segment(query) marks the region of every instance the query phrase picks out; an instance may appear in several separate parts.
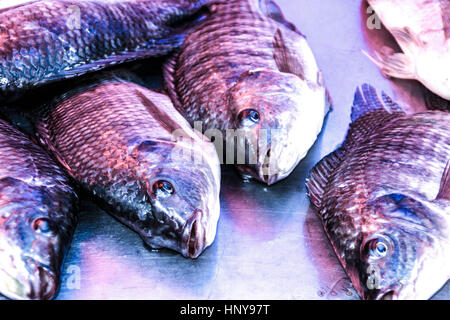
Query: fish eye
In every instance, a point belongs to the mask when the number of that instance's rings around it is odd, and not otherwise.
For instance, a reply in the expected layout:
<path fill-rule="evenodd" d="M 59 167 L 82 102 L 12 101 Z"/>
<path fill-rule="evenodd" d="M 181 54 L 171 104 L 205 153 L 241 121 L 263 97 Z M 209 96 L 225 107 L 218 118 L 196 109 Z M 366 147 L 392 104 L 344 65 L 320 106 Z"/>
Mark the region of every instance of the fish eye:
<path fill-rule="evenodd" d="M 175 191 L 171 183 L 167 181 L 163 180 L 157 180 L 153 185 L 153 194 L 158 197 L 167 197 L 173 194 Z"/>
<path fill-rule="evenodd" d="M 48 235 L 54 233 L 55 231 L 55 225 L 47 218 L 41 217 L 43 218 L 38 218 L 33 221 L 32 226 L 33 230 L 39 233 Z"/>
<path fill-rule="evenodd" d="M 384 240 L 380 239 L 374 239 L 369 242 L 369 257 L 377 259 L 382 258 L 386 256 L 388 252 L 388 244 L 386 244 Z"/>
<path fill-rule="evenodd" d="M 241 112 L 240 113 L 238 117 L 241 124 L 245 126 L 250 126 L 259 123 L 260 119 L 261 119 L 260 114 L 257 110 L 251 109 L 246 109 Z"/>

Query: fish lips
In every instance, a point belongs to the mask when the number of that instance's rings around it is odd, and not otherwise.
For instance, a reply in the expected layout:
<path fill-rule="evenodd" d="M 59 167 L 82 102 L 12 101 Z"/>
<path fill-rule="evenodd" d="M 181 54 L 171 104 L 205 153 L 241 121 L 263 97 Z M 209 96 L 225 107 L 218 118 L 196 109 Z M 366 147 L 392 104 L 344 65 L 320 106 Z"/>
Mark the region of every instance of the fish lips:
<path fill-rule="evenodd" d="M 203 215 L 203 210 L 197 209 L 187 222 L 183 230 L 180 243 L 181 252 L 184 257 L 195 259 L 203 252 L 207 245 L 206 238 L 206 231 L 203 225 L 202 221 Z"/>
<path fill-rule="evenodd" d="M 288 150 L 284 148 L 278 150 L 278 152 L 274 152 L 273 148 L 269 147 L 262 152 L 257 164 L 253 164 L 236 165 L 236 167 L 242 175 L 251 177 L 270 186 L 288 177 L 296 168 L 300 160 L 296 157 L 290 157 L 286 154 Z"/>
<path fill-rule="evenodd" d="M 47 267 L 32 259 L 25 259 L 23 268 L 17 271 L 17 277 L 10 274 L 4 269 L 0 270 L 0 289 L 1 293 L 9 298 L 19 300 L 48 300 L 54 297 L 59 287 L 59 275 Z"/>

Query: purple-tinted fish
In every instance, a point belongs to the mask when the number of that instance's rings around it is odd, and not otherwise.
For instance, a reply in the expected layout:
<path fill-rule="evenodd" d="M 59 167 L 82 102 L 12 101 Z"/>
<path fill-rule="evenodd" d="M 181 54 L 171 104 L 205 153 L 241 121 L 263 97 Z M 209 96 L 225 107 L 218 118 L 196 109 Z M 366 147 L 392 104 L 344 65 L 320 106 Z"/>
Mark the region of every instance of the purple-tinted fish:
<path fill-rule="evenodd" d="M 0 293 L 10 298 L 17 299 L 48 299 L 54 296 L 59 286 L 61 265 L 65 254 L 69 246 L 77 221 L 77 197 L 69 183 L 69 179 L 48 154 L 23 134 L 4 121 L 0 119 Z"/>
<path fill-rule="evenodd" d="M 195 126 L 197 121 L 201 122 L 203 131 L 209 136 L 214 136 L 218 152 L 222 153 L 222 145 L 218 140 L 227 142 L 228 147 L 222 163 L 234 163 L 244 177 L 252 177 L 270 185 L 288 176 L 305 156 L 321 131 L 325 115 L 329 111 L 328 94 L 314 56 L 304 36 L 289 22 L 285 19 L 279 7 L 271 0 L 213 0 L 205 6 L 209 12 L 204 19 L 187 32 L 187 37 L 180 49 L 165 65 L 165 81 L 167 90 L 178 110 Z"/>
<path fill-rule="evenodd" d="M 103 68 L 110 65 L 141 58 L 163 55 L 182 44 L 184 37 L 181 30 L 177 25 L 191 16 L 201 7 L 201 1 L 187 0 L 122 0 L 112 1 L 90 0 L 55 0 L 43 1 L 32 1 L 7 8 L 0 9 L 0 92 L 13 92 L 53 81 L 76 76 Z"/>
<path fill-rule="evenodd" d="M 375 52 L 375 57 L 368 56 L 381 70 L 386 76 L 403 79 L 412 79 L 422 82 L 430 91 L 450 101 L 450 0 L 367 0 L 371 7 L 376 12 L 377 16 L 395 39 L 403 52 L 396 52 L 391 48 L 385 47 L 379 52 Z"/>
<path fill-rule="evenodd" d="M 220 184 L 220 164 L 213 144 L 192 129 L 184 119 L 175 109 L 167 96 L 147 89 L 137 84 L 106 75 L 103 79 L 81 87 L 62 96 L 43 110 L 41 119 L 36 122 L 36 129 L 41 141 L 67 170 L 69 174 L 87 190 L 103 200 L 112 215 L 138 233 L 148 245 L 154 248 L 169 248 L 182 253 L 185 257 L 196 258 L 212 243 L 215 237 L 220 208 L 219 200 Z"/>
<path fill-rule="evenodd" d="M 408 115 L 383 92 L 383 102 L 378 99 L 375 88 L 365 85 L 355 95 L 350 129 L 342 146 L 319 162 L 312 171 L 307 182 L 308 195 L 322 220 L 325 230 L 339 259 L 355 287 L 363 299 L 422 299 L 429 298 L 446 283 L 450 275 L 450 112 L 432 111 Z"/>

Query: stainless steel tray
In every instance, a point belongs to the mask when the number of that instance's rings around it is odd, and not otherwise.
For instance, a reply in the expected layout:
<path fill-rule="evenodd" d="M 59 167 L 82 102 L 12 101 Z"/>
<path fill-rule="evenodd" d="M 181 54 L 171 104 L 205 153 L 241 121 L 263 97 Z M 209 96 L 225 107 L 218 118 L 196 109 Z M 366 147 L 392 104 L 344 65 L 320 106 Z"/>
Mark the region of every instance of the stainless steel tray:
<path fill-rule="evenodd" d="M 352 0 L 277 0 L 286 15 L 307 37 L 322 70 L 334 101 L 334 111 L 329 115 L 323 132 L 307 157 L 288 179 L 270 187 L 255 183 L 243 183 L 232 168 L 224 168 L 221 195 L 222 205 L 217 237 L 214 244 L 195 261 L 186 259 L 171 251 L 149 251 L 137 235 L 112 218 L 89 201 L 85 201 L 71 249 L 64 264 L 61 287 L 57 299 L 359 299 L 334 254 L 315 213 L 310 209 L 304 186 L 306 176 L 313 165 L 343 141 L 348 125 L 355 88 L 366 81 L 416 110 L 422 110 L 420 85 L 412 81 L 391 81 L 384 78 L 376 67 L 362 54 L 361 50 L 369 51 L 385 42 L 395 44 L 384 29 L 369 30 L 367 21 L 371 15 L 367 10 L 367 4 Z M 450 284 L 449 283 L 433 298 L 450 299 Z"/>

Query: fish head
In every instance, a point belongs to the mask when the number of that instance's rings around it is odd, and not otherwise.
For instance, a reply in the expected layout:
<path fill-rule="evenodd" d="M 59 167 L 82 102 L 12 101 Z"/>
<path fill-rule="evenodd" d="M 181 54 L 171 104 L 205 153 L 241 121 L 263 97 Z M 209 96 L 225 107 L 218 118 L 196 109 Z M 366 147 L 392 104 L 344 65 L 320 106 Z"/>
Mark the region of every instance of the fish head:
<path fill-rule="evenodd" d="M 448 270 L 448 241 L 447 237 L 448 227 L 444 218 L 444 210 L 430 202 L 424 201 L 415 197 L 399 194 L 389 194 L 376 199 L 371 206 L 371 216 L 367 221 L 373 221 L 366 229 L 362 235 L 359 252 L 355 254 L 357 262 L 349 274 L 356 289 L 364 299 L 393 300 L 402 299 L 429 299 L 446 281 L 449 275 L 441 270 Z M 348 266 L 352 264 L 351 260 L 347 262 Z"/>
<path fill-rule="evenodd" d="M 5 296 L 15 299 L 50 299 L 55 295 L 59 286 L 59 278 L 60 272 L 59 268 L 61 255 L 60 250 L 64 243 L 68 242 L 67 236 L 68 232 L 64 223 L 57 222 L 54 218 L 60 215 L 52 207 L 51 195 L 42 187 L 32 187 L 25 183 L 11 178 L 0 180 L 0 218 L 1 222 L 0 233 L 0 285 Z M 71 208 L 71 204 L 67 202 L 67 208 Z"/>
<path fill-rule="evenodd" d="M 226 136 L 227 146 L 234 142 L 235 162 L 236 166 L 242 175 L 251 177 L 270 185 L 287 177 L 305 156 L 315 141 L 322 127 L 326 111 L 325 88 L 313 88 L 296 76 L 286 73 L 277 72 L 269 70 L 258 69 L 242 73 L 228 92 L 228 102 L 232 107 L 234 115 L 232 127 L 237 129 L 231 135 L 228 130 Z"/>
<path fill-rule="evenodd" d="M 169 248 L 176 251 L 189 258 L 197 258 L 214 241 L 220 212 L 219 194 L 220 190 L 220 165 L 217 153 L 212 143 L 206 141 L 197 141 L 191 144 L 185 142 L 166 145 L 168 149 L 165 157 L 150 167 L 146 188 L 147 194 L 151 204 L 152 218 L 144 221 L 145 225 L 140 229 L 145 230 L 143 237 L 146 243 L 153 248 Z"/>

